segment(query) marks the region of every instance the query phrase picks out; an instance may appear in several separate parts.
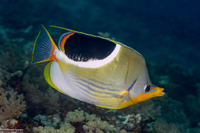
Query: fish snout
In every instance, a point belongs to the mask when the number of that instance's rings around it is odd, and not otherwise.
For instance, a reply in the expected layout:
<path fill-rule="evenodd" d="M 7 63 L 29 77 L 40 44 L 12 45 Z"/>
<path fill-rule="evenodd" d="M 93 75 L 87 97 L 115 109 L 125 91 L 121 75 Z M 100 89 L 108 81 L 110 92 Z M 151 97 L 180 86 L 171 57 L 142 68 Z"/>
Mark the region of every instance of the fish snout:
<path fill-rule="evenodd" d="M 157 87 L 153 87 L 151 88 L 156 90 L 155 93 L 155 97 L 164 96 L 165 95 L 164 88 Z"/>

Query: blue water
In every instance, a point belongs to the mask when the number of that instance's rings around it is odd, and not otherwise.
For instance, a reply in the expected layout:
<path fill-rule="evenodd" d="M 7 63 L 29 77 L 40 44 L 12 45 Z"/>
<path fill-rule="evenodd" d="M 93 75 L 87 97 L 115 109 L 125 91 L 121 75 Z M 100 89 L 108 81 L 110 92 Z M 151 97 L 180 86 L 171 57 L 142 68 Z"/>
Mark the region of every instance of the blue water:
<path fill-rule="evenodd" d="M 18 119 L 21 127 L 25 128 L 24 122 L 31 126 L 44 125 L 42 124 L 35 124 L 31 119 L 38 114 L 42 114 L 46 115 L 53 114 L 54 111 L 46 111 L 53 109 L 47 106 L 43 107 L 42 102 L 34 102 L 28 98 L 30 93 L 37 95 L 38 92 L 33 93 L 23 86 L 27 80 L 32 84 L 37 84 L 39 92 L 44 94 L 48 87 L 43 78 L 43 72 L 44 65 L 39 65 L 24 67 L 24 61 L 30 61 L 32 49 L 34 41 L 42 24 L 54 35 L 57 43 L 57 36 L 61 35 L 53 28 L 48 28 L 49 24 L 63 27 L 96 35 L 100 32 L 105 33 L 109 33 L 109 37 L 121 42 L 137 50 L 145 57 L 152 82 L 159 86 L 163 86 L 168 96 L 162 97 L 161 101 L 157 100 L 162 107 L 161 115 L 154 120 L 156 121 L 160 119 L 164 121 L 175 124 L 181 132 L 200 132 L 200 109 L 198 108 L 200 105 L 200 57 L 199 53 L 200 45 L 200 0 L 166 0 L 162 1 L 158 0 L 106 0 L 78 0 L 74 1 L 70 0 L 51 0 L 47 1 L 35 0 L 0 0 L 0 56 L 1 62 L 0 70 L 10 74 L 20 70 L 24 74 L 10 78 L 5 78 L 5 76 L 0 76 L 0 78 L 3 82 L 3 88 L 9 90 L 8 85 L 20 94 L 24 94 L 27 107 L 24 113 L 29 117 Z M 70 110 L 78 108 L 81 103 L 79 103 L 75 106 L 63 108 L 68 105 L 59 105 L 61 115 L 65 114 Z M 80 106 L 84 111 L 99 115 L 100 112 L 90 111 L 82 106 Z M 127 114 L 126 109 L 124 109 L 124 114 Z M 43 101 L 48 103 L 48 99 Z M 66 96 L 59 96 L 62 98 Z M 104 117 L 101 118 L 106 120 Z"/>

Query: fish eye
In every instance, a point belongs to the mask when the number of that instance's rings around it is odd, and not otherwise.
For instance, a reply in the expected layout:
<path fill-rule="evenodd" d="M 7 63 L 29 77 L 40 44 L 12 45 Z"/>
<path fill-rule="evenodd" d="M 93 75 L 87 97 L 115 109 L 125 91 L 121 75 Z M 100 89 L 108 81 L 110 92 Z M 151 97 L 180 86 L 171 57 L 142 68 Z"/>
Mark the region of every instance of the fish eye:
<path fill-rule="evenodd" d="M 145 87 L 145 92 L 149 92 L 151 88 L 151 87 L 148 83 Z"/>

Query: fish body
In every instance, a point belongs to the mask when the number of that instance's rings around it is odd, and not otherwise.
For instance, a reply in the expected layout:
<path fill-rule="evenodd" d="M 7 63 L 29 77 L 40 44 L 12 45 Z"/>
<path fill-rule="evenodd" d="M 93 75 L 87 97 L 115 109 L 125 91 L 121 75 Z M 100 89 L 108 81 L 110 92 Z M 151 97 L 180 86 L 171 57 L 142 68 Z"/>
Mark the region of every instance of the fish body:
<path fill-rule="evenodd" d="M 66 30 L 67 32 L 61 35 L 58 42 L 58 48 L 44 26 L 36 39 L 34 46 L 32 61 L 34 63 L 38 63 L 46 61 L 51 61 L 46 66 L 44 70 L 44 75 L 46 80 L 49 84 L 51 86 L 62 93 L 74 98 L 100 107 L 114 109 L 120 109 L 149 99 L 155 97 L 162 96 L 164 95 L 163 88 L 156 87 L 151 83 L 146 66 L 145 60 L 142 55 L 133 49 L 125 45 L 113 40 L 84 33 L 63 28 L 57 27 Z"/>

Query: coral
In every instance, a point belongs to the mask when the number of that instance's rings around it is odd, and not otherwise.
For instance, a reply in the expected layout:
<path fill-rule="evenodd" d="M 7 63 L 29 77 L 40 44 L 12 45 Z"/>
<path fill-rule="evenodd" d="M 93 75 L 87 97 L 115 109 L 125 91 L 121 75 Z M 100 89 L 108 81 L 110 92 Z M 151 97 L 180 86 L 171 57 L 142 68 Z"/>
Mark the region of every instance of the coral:
<path fill-rule="evenodd" d="M 160 115 L 160 106 L 156 107 L 154 103 L 152 101 L 148 102 L 144 103 L 146 104 L 140 104 L 142 105 L 135 108 L 139 109 L 133 113 L 127 113 L 127 109 L 126 112 L 113 110 L 109 110 L 103 113 L 103 112 L 99 114 L 98 113 L 92 114 L 90 114 L 82 110 L 80 110 L 80 108 L 73 111 L 69 111 L 65 116 L 64 121 L 60 120 L 55 122 L 54 118 L 55 116 L 61 118 L 64 116 L 63 113 L 59 114 L 51 115 L 36 115 L 33 119 L 35 124 L 40 123 L 45 126 L 43 127 L 36 127 L 34 128 L 34 132 L 56 132 L 60 131 L 61 133 L 61 129 L 65 127 L 61 126 L 64 124 L 71 124 L 72 127 L 73 125 L 74 132 L 98 133 L 102 133 L 106 132 L 113 133 L 117 132 L 120 133 L 125 133 L 130 132 L 137 133 L 153 131 L 152 123 L 156 120 L 156 115 Z M 132 110 L 134 108 L 130 108 L 132 112 Z M 102 117 L 100 117 L 96 116 L 98 115 Z M 149 128 L 152 127 L 151 129 Z"/>
<path fill-rule="evenodd" d="M 37 132 L 43 133 L 47 133 L 47 132 L 51 133 L 56 132 L 54 133 L 61 132 L 65 132 L 69 133 L 78 132 L 94 133 L 115 132 L 120 132 L 120 129 L 118 129 L 106 121 L 102 121 L 100 117 L 98 117 L 94 114 L 89 114 L 83 111 L 84 110 L 80 110 L 76 109 L 78 110 L 68 112 L 65 117 L 64 122 L 59 121 L 55 124 L 60 124 L 60 128 L 59 129 L 53 128 L 57 126 L 53 124 L 55 123 L 54 121 L 56 120 L 52 119 L 50 122 L 48 119 L 49 116 L 39 115 L 35 117 L 34 116 L 34 120 L 40 120 L 40 121 L 43 125 L 47 125 L 44 127 L 40 126 L 38 127 L 34 127 L 33 130 L 34 133 L 39 133 Z M 122 132 L 126 133 L 125 130 L 122 130 Z M 55 116 L 57 115 L 53 115 L 51 116 Z"/>
<path fill-rule="evenodd" d="M 60 115 L 59 114 L 49 115 L 47 116 L 39 114 L 40 115 L 36 115 L 33 119 L 35 122 L 39 122 L 44 125 L 47 126 L 57 127 L 61 120 Z"/>
<path fill-rule="evenodd" d="M 76 110 L 73 112 L 71 111 L 67 113 L 66 118 L 65 116 L 65 121 L 68 122 L 73 122 L 71 123 L 78 122 L 83 122 L 85 120 L 84 111 L 82 110 L 78 111 L 80 110 Z"/>
<path fill-rule="evenodd" d="M 111 125 L 107 122 L 106 121 L 102 121 L 101 118 L 98 117 L 94 114 L 89 114 L 85 112 L 85 114 L 83 110 L 76 110 L 73 112 L 68 112 L 65 118 L 65 122 L 69 122 L 73 124 L 74 123 L 83 123 L 84 125 L 82 127 L 86 133 L 91 133 L 95 132 L 97 133 L 101 133 L 105 131 L 109 132 L 113 132 L 116 131 L 116 130 L 113 125 Z"/>
<path fill-rule="evenodd" d="M 56 129 L 52 127 L 48 126 L 42 127 L 43 126 L 35 127 L 33 128 L 33 132 L 36 133 L 74 133 L 75 132 L 75 128 L 70 124 L 69 123 L 65 123 L 61 125 L 60 129 Z"/>
<path fill-rule="evenodd" d="M 120 120 L 121 119 L 123 122 L 122 123 L 122 127 L 120 128 L 123 128 L 129 131 L 134 131 L 132 130 L 136 131 L 140 131 L 141 126 L 140 126 L 143 121 L 141 114 L 135 114 L 137 115 L 132 114 L 128 114 L 128 115 L 121 117 L 123 116 L 118 116 Z"/>
<path fill-rule="evenodd" d="M 112 125 L 111 125 L 107 122 L 106 121 L 102 121 L 101 118 L 95 116 L 97 115 L 94 114 L 90 115 L 86 113 L 85 112 L 86 117 L 85 115 L 85 121 L 87 121 L 83 127 L 84 131 L 87 133 L 95 133 L 93 132 L 97 133 L 112 132 L 116 132 L 116 128 Z"/>
<path fill-rule="evenodd" d="M 144 102 L 143 102 L 130 107 L 129 107 L 128 111 L 126 108 L 121 110 L 109 110 L 105 112 L 106 114 L 105 116 L 107 120 L 115 126 L 118 131 L 119 131 L 119 129 L 127 131 L 136 133 L 147 132 L 150 130 L 148 124 L 151 123 L 157 119 L 157 117 L 161 115 L 161 107 L 159 103 L 157 103 L 153 100 L 149 100 Z M 123 132 L 122 130 L 121 132 Z"/>
<path fill-rule="evenodd" d="M 26 103 L 22 100 L 24 100 L 24 96 L 21 94 L 22 95 L 17 95 L 17 92 L 13 91 L 14 90 L 8 91 L 6 91 L 2 88 L 0 88 L 0 122 L 2 125 L 5 121 L 21 115 L 22 113 L 22 111 L 24 111 L 26 107 Z"/>
<path fill-rule="evenodd" d="M 133 112 L 137 114 L 140 113 L 138 114 L 142 114 L 143 120 L 147 120 L 151 118 L 156 119 L 154 118 L 161 115 L 161 108 L 160 104 L 155 104 L 157 103 L 153 100 L 155 99 L 151 99 L 149 100 L 139 104 L 134 105 L 132 108 L 133 108 Z"/>
<path fill-rule="evenodd" d="M 5 120 L 0 127 L 1 130 L 1 128 L 4 129 L 16 129 L 18 126 L 18 120 L 14 119 L 8 119 L 10 120 Z"/>

